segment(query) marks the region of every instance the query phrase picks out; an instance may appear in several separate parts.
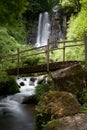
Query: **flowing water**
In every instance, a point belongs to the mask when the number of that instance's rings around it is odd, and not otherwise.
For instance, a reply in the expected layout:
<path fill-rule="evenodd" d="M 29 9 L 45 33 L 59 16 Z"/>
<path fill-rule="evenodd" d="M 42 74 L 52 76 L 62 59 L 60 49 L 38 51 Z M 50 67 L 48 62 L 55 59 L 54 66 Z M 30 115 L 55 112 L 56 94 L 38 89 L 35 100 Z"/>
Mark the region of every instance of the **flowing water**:
<path fill-rule="evenodd" d="M 32 78 L 27 77 L 25 78 L 17 78 L 16 80 L 17 82 L 20 86 L 20 93 L 17 93 L 13 95 L 2 98 L 1 97 L 0 104 L 0 130 L 35 130 L 35 105 L 33 104 L 22 104 L 23 101 L 28 97 L 36 93 L 34 91 L 36 86 L 38 82 L 38 78 Z"/>
<path fill-rule="evenodd" d="M 48 39 L 49 39 L 50 31 L 50 23 L 49 16 L 48 12 L 43 12 L 45 13 L 40 13 L 39 18 L 38 27 L 38 31 L 37 36 L 36 45 L 37 47 L 47 45 Z"/>

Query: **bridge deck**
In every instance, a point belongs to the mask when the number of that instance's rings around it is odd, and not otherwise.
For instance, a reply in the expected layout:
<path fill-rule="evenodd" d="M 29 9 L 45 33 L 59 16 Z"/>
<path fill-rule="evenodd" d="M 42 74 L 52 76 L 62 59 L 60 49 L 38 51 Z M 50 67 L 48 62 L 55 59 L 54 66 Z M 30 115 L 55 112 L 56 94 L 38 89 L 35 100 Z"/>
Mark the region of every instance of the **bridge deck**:
<path fill-rule="evenodd" d="M 23 68 L 19 68 L 19 74 L 25 74 L 36 73 L 43 72 L 47 72 L 47 65 L 45 64 L 41 64 L 43 65 L 37 65 L 29 67 Z M 52 71 L 64 68 L 72 65 L 75 64 L 79 63 L 79 61 L 64 61 L 66 62 L 61 62 L 49 63 L 49 71 Z M 17 75 L 17 68 L 13 69 L 6 70 L 8 71 L 6 72 L 10 75 Z"/>

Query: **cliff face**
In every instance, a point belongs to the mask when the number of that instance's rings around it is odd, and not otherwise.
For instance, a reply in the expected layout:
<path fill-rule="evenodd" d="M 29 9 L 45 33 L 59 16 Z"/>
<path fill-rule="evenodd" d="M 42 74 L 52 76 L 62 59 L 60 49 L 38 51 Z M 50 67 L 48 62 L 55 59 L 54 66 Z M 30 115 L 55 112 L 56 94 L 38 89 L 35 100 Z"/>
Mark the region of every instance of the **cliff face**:
<path fill-rule="evenodd" d="M 53 13 L 49 13 L 50 17 L 50 26 L 51 24 L 50 29 L 50 34 L 49 41 L 55 44 L 52 46 L 55 47 L 58 40 L 63 39 L 67 38 L 66 37 L 66 33 L 67 23 L 66 17 L 61 15 L 60 13 L 56 12 L 51 12 Z M 37 33 L 38 29 L 37 31 L 38 27 L 38 21 L 33 21 L 29 26 L 28 24 L 28 29 L 29 33 L 27 39 L 27 43 L 31 44 L 35 44 L 36 42 Z"/>

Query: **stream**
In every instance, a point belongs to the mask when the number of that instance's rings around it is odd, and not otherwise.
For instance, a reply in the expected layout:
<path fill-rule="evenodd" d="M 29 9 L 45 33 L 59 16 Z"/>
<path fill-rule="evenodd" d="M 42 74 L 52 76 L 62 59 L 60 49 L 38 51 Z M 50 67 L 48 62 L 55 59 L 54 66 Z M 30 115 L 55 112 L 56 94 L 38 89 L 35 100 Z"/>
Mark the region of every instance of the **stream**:
<path fill-rule="evenodd" d="M 19 78 L 20 77 L 16 78 L 16 80 L 18 84 L 20 87 L 20 92 L 13 95 L 7 96 L 3 98 L 0 99 L 0 130 L 35 130 L 35 105 L 33 103 L 29 104 L 22 104 L 24 100 L 30 96 L 34 95 L 35 93 L 34 91 L 39 79 L 40 78 L 35 77 L 31 78 L 33 77 L 25 77 Z"/>

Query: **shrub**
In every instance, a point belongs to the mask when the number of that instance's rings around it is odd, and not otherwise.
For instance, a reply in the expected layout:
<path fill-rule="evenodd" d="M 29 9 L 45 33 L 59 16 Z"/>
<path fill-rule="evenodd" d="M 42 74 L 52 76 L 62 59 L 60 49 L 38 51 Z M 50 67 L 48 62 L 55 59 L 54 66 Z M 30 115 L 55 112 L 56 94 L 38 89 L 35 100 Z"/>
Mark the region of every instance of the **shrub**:
<path fill-rule="evenodd" d="M 25 67 L 35 65 L 37 65 L 39 61 L 39 58 L 34 56 L 26 58 L 25 59 L 23 62 L 23 66 Z"/>
<path fill-rule="evenodd" d="M 36 87 L 35 94 L 36 92 L 36 98 L 38 102 L 41 100 L 43 94 L 48 91 L 52 89 L 51 88 L 48 84 L 44 83 L 40 84 Z"/>
<path fill-rule="evenodd" d="M 9 76 L 4 72 L 0 71 L 0 95 L 4 95 L 13 94 L 19 91 L 19 87 L 15 80 L 15 78 L 11 76 Z"/>

